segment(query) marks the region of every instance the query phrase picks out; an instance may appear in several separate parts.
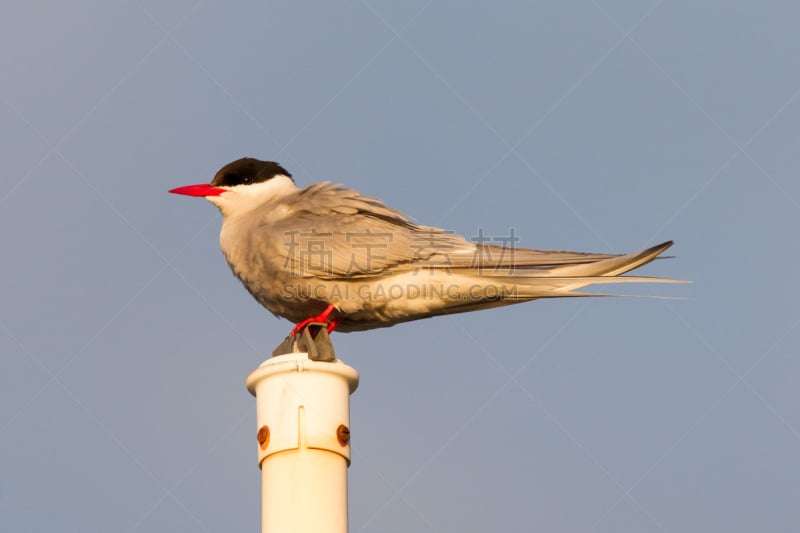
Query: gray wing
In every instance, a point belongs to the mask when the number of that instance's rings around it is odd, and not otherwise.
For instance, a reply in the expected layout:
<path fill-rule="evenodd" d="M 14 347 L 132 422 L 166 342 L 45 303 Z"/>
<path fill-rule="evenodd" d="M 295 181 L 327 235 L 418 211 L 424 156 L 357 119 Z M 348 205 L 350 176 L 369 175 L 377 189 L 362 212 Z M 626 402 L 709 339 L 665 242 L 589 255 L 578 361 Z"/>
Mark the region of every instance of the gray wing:
<path fill-rule="evenodd" d="M 361 195 L 356 191 L 325 182 L 312 185 L 299 191 L 284 202 L 288 209 L 285 216 L 268 224 L 272 237 L 279 239 L 285 254 L 284 268 L 296 275 L 333 279 L 375 277 L 422 269 L 446 269 L 454 272 L 485 276 L 499 275 L 507 276 L 510 270 L 549 270 L 558 266 L 591 263 L 617 256 L 613 255 L 557 251 L 546 251 L 482 244 L 469 241 L 460 236 L 442 229 L 415 224 L 403 213 L 387 206 L 379 200 Z"/>

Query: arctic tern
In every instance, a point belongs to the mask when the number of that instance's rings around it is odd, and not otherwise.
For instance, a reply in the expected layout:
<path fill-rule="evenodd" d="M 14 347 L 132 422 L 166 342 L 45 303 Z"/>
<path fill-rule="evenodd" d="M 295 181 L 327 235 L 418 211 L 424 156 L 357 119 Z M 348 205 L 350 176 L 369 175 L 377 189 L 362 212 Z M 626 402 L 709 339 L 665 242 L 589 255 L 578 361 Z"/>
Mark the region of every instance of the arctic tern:
<path fill-rule="evenodd" d="M 670 241 L 627 255 L 538 250 L 486 243 L 489 239 L 468 240 L 445 230 L 416 224 L 406 215 L 356 191 L 326 182 L 298 188 L 289 172 L 276 163 L 243 157 L 222 167 L 210 183 L 175 188 L 169 192 L 204 198 L 219 208 L 223 217 L 219 243 L 228 265 L 254 298 L 275 315 L 296 322 L 292 336 L 314 321 L 345 332 L 366 330 L 429 317 L 498 307 L 541 298 L 598 296 L 602 294 L 575 291 L 590 284 L 625 282 L 679 282 L 668 278 L 618 276 L 652 261 L 672 245 Z"/>

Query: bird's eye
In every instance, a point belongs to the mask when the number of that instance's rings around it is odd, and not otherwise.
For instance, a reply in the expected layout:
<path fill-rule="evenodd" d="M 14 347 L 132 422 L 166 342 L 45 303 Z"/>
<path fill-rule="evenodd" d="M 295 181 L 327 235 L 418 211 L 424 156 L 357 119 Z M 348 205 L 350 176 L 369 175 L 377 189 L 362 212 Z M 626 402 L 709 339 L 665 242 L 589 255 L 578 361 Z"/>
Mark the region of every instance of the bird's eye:
<path fill-rule="evenodd" d="M 243 177 L 241 181 L 242 181 L 243 184 L 250 184 L 253 182 L 253 178 L 248 176 L 249 177 Z"/>

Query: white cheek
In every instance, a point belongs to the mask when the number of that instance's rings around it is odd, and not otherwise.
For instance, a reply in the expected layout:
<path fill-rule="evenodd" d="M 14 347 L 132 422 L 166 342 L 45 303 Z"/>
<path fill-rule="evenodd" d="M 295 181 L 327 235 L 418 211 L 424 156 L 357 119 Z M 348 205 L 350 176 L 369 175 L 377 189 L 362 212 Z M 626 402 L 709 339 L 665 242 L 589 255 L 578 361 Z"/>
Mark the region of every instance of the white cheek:
<path fill-rule="evenodd" d="M 219 208 L 224 217 L 236 216 L 250 211 L 266 203 L 275 201 L 298 190 L 298 189 L 290 177 L 279 175 L 265 182 L 247 185 L 227 186 L 220 187 L 229 191 L 217 196 L 207 197 L 207 200 Z"/>
<path fill-rule="evenodd" d="M 231 187 L 223 187 L 235 193 L 238 197 L 253 197 L 263 200 L 267 200 L 282 196 L 298 189 L 290 177 L 279 175 L 267 181 L 259 183 L 247 185 L 239 185 Z"/>
<path fill-rule="evenodd" d="M 221 196 L 209 196 L 205 198 L 205 199 L 217 207 L 221 209 L 222 209 L 222 206 L 225 202 Z"/>

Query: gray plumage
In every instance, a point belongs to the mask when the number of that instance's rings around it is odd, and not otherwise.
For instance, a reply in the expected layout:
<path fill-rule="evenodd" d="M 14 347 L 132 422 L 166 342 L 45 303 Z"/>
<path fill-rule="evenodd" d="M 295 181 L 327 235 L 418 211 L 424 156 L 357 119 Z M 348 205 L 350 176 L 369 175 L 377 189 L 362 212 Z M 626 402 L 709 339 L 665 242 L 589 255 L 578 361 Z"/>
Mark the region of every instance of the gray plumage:
<path fill-rule="evenodd" d="M 251 294 L 273 314 L 298 323 L 332 305 L 336 308 L 331 317 L 338 321 L 337 330 L 345 332 L 378 328 L 428 317 L 497 307 L 541 298 L 594 296 L 598 294 L 575 291 L 593 283 L 647 282 L 674 282 L 668 278 L 616 277 L 651 261 L 673 244 L 669 241 L 637 253 L 621 255 L 539 250 L 475 243 L 442 229 L 419 225 L 379 200 L 327 182 L 298 189 L 288 173 L 277 164 L 245 158 L 220 169 L 211 185 L 225 191 L 206 198 L 220 208 L 224 219 L 219 241 L 227 263 Z"/>

